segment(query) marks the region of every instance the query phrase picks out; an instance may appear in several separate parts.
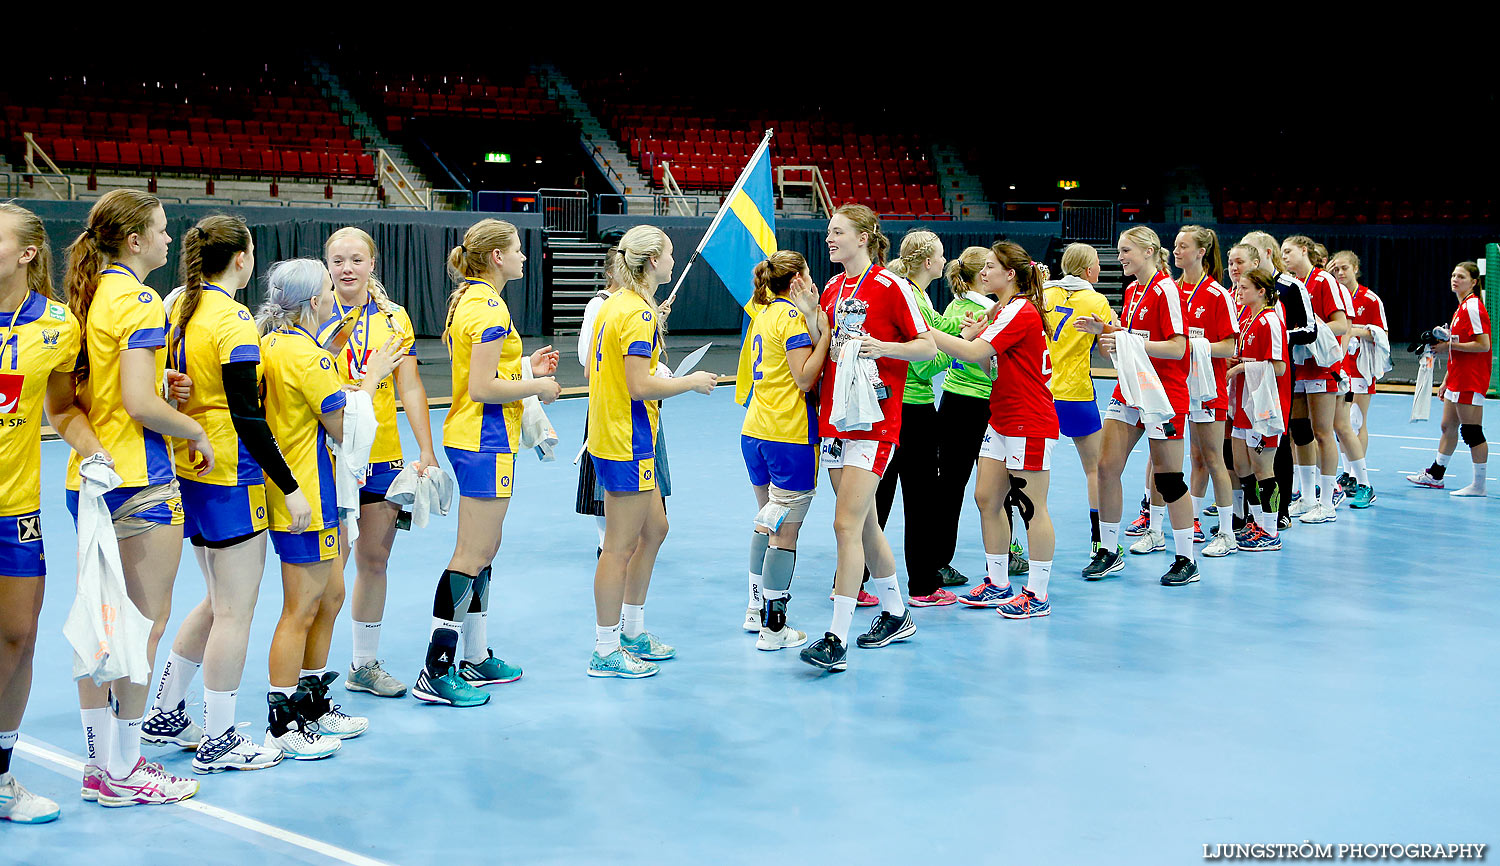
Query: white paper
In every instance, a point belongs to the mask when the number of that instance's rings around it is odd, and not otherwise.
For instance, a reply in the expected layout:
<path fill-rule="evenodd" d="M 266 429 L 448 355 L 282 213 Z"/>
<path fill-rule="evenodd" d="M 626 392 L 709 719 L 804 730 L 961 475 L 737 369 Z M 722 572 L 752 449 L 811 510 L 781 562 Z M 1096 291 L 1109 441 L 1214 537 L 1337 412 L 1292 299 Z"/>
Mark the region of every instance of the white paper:
<path fill-rule="evenodd" d="M 672 374 L 674 378 L 679 378 L 693 371 L 696 366 L 702 359 L 713 343 L 708 343 L 687 355 L 675 369 Z"/>

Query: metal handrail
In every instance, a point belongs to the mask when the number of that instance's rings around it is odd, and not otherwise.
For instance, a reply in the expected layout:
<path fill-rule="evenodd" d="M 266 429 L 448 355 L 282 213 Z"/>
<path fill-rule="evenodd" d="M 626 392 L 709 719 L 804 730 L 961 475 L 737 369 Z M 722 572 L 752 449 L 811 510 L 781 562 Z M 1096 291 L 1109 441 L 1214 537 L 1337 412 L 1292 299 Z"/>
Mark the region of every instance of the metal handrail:
<path fill-rule="evenodd" d="M 623 207 L 622 215 L 630 214 L 630 203 L 635 202 L 648 201 L 651 206 L 651 215 L 658 216 L 669 215 L 671 204 L 667 196 L 659 193 L 631 194 L 611 194 L 596 194 L 596 211 L 602 213 L 602 202 L 607 199 L 619 199 Z M 693 216 L 702 216 L 702 197 L 695 195 L 684 195 L 678 200 L 684 204 L 691 202 L 693 207 Z"/>
<path fill-rule="evenodd" d="M 52 159 L 36 141 L 31 132 L 22 132 L 26 145 L 25 163 L 29 174 L 42 178 L 49 191 L 60 200 L 74 200 L 73 182 Z M 39 171 L 36 166 L 35 157 L 39 153 L 45 163 L 52 171 L 53 175 L 61 177 L 66 183 L 67 194 L 66 198 L 59 195 L 48 175 Z"/>
<path fill-rule="evenodd" d="M 419 192 L 415 185 L 395 163 L 384 148 L 377 148 L 377 183 L 384 184 L 388 174 L 394 177 L 393 184 L 407 204 L 399 206 L 430 210 L 431 206 L 430 191 L 419 191 L 428 193 L 425 199 Z"/>
<path fill-rule="evenodd" d="M 601 147 L 593 142 L 592 136 L 586 133 L 582 133 L 580 143 L 589 154 L 596 166 L 605 172 L 607 177 L 613 177 L 621 190 L 625 189 L 625 179 L 621 173 L 614 168 L 609 160 L 603 156 Z"/>
<path fill-rule="evenodd" d="M 688 214 L 685 202 L 687 197 L 672 173 L 669 161 L 663 160 L 661 164 L 663 172 L 663 187 L 668 203 L 675 207 L 681 216 L 696 216 L 696 204 L 694 213 Z"/>
<path fill-rule="evenodd" d="M 816 165 L 783 165 L 776 168 L 776 179 L 779 196 L 785 200 L 785 190 L 787 186 L 797 187 L 806 186 L 811 189 L 815 203 L 821 205 L 830 218 L 833 212 L 832 197 L 823 178 L 820 168 Z M 784 174 L 789 171 L 809 171 L 809 180 L 787 180 Z"/>

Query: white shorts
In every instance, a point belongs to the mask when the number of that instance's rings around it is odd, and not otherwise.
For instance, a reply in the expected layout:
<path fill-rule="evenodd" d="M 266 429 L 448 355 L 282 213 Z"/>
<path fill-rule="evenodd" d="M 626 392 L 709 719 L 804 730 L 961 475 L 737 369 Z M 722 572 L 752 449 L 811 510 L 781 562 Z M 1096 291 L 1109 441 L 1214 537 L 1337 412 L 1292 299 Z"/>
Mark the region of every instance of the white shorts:
<path fill-rule="evenodd" d="M 1349 383 L 1347 379 L 1341 378 L 1334 384 L 1325 379 L 1317 379 L 1305 380 L 1299 379 L 1294 382 L 1294 393 L 1313 394 L 1322 394 L 1326 393 L 1339 395 L 1343 395 L 1349 391 Z"/>
<path fill-rule="evenodd" d="M 1053 439 L 1029 437 L 1008 437 L 1000 435 L 993 427 L 988 426 L 977 456 L 1002 462 L 1009 471 L 1050 471 L 1050 457 L 1057 440 Z"/>
<path fill-rule="evenodd" d="M 1244 428 L 1235 428 L 1232 432 L 1232 436 L 1245 442 L 1248 447 L 1252 449 L 1268 448 L 1274 449 L 1280 445 L 1281 434 L 1263 437 L 1252 429 Z"/>
<path fill-rule="evenodd" d="M 1208 408 L 1190 409 L 1187 420 L 1191 423 L 1203 423 L 1222 422 L 1227 420 L 1228 413 L 1226 408 Z"/>
<path fill-rule="evenodd" d="M 1367 395 L 1375 393 L 1375 383 L 1370 380 L 1359 378 L 1351 378 L 1349 387 L 1349 391 L 1354 394 Z"/>
<path fill-rule="evenodd" d="M 1479 392 L 1465 391 L 1461 392 L 1455 391 L 1443 391 L 1443 401 L 1464 405 L 1483 405 L 1485 399 L 1485 395 Z"/>
<path fill-rule="evenodd" d="M 1172 428 L 1171 434 L 1167 431 L 1165 423 L 1159 423 L 1146 426 L 1142 424 L 1140 410 L 1119 400 L 1111 399 L 1104 413 L 1105 420 L 1114 420 L 1133 427 L 1144 428 L 1148 438 L 1156 440 L 1181 440 L 1185 432 L 1187 420 L 1187 413 L 1178 414 L 1171 420 Z"/>
<path fill-rule="evenodd" d="M 820 464 L 825 469 L 858 468 L 872 472 L 878 477 L 882 477 L 888 466 L 895 447 L 894 443 L 874 440 L 859 440 L 822 437 L 820 447 Z"/>

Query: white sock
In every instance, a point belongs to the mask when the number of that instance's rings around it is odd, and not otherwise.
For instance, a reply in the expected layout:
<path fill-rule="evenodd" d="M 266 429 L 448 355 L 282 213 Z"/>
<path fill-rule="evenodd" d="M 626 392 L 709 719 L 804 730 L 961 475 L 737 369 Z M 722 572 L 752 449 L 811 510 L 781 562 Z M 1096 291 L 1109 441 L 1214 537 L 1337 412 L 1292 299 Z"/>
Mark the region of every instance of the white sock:
<path fill-rule="evenodd" d="M 1443 454 L 1440 452 L 1436 455 L 1435 460 L 1436 464 L 1441 467 L 1446 467 L 1452 459 L 1453 454 Z"/>
<path fill-rule="evenodd" d="M 1473 463 L 1474 479 L 1471 485 L 1476 492 L 1483 492 L 1485 489 L 1487 464 L 1483 463 Z"/>
<path fill-rule="evenodd" d="M 193 678 L 201 667 L 201 662 L 195 662 L 172 651 L 164 666 L 153 706 L 165 710 L 172 710 L 185 700 Z"/>
<path fill-rule="evenodd" d="M 1052 561 L 1041 561 L 1032 559 L 1027 581 L 1027 588 L 1039 600 L 1046 600 L 1052 565 Z"/>
<path fill-rule="evenodd" d="M 1329 508 L 1333 508 L 1333 498 L 1336 481 L 1335 475 L 1319 475 L 1320 486 L 1318 498 L 1319 503 Z"/>
<path fill-rule="evenodd" d="M 904 615 L 906 609 L 895 574 L 884 578 L 872 578 L 870 583 L 880 601 L 882 611 L 889 613 L 893 616 L 899 617 Z"/>
<path fill-rule="evenodd" d="M 298 686 L 294 684 L 290 686 L 280 687 L 272 685 L 269 686 L 270 693 L 282 694 L 290 699 L 294 696 Z"/>
<path fill-rule="evenodd" d="M 1273 538 L 1278 537 L 1279 529 L 1279 513 L 1267 513 L 1263 507 L 1259 507 L 1260 511 L 1257 522 L 1260 528 L 1269 536 Z"/>
<path fill-rule="evenodd" d="M 478 664 L 486 660 L 488 656 L 487 627 L 487 612 L 468 612 L 463 619 L 462 638 L 464 659 L 472 664 Z"/>
<path fill-rule="evenodd" d="M 605 538 L 606 522 L 606 518 L 602 516 L 595 516 L 598 538 L 598 545 L 601 549 Z"/>
<path fill-rule="evenodd" d="M 140 737 L 143 718 L 128 720 L 111 717 L 111 733 L 107 763 L 107 771 L 112 779 L 123 780 L 129 776 L 140 759 Z"/>
<path fill-rule="evenodd" d="M 1164 527 L 1164 522 L 1166 509 L 1165 505 L 1159 506 L 1153 504 L 1150 507 L 1150 524 L 1149 528 L 1151 532 L 1162 532 Z"/>
<path fill-rule="evenodd" d="M 1118 546 L 1118 542 L 1120 522 L 1100 522 L 1100 541 L 1101 549 L 1111 553 L 1115 552 Z"/>
<path fill-rule="evenodd" d="M 1194 551 L 1194 533 L 1192 527 L 1184 529 L 1173 529 L 1172 532 L 1175 550 L 1176 554 L 1192 560 Z"/>
<path fill-rule="evenodd" d="M 1356 480 L 1359 485 L 1368 485 L 1369 483 L 1367 466 L 1365 457 L 1361 459 L 1350 461 L 1352 472 Z"/>
<path fill-rule="evenodd" d="M 322 675 L 329 670 L 325 667 L 320 669 L 301 669 L 298 679 L 310 677 L 321 679 Z"/>
<path fill-rule="evenodd" d="M 596 626 L 596 636 L 595 653 L 603 658 L 620 649 L 620 635 L 621 625 L 617 623 L 611 626 Z"/>
<path fill-rule="evenodd" d="M 221 692 L 205 688 L 204 693 L 204 727 L 205 737 L 209 739 L 219 736 L 235 726 L 237 690 Z"/>
<path fill-rule="evenodd" d="M 1244 492 L 1243 488 L 1237 485 L 1232 495 L 1233 509 L 1236 516 L 1243 518 L 1246 516 L 1246 506 Z M 1224 517 L 1221 513 L 1220 518 Z"/>
<path fill-rule="evenodd" d="M 636 605 L 625 603 L 622 607 L 622 623 L 623 633 L 626 638 L 635 639 L 645 632 L 644 621 L 644 604 Z"/>
<path fill-rule="evenodd" d="M 1251 517 L 1258 526 L 1265 528 L 1267 523 L 1267 516 L 1263 506 L 1258 503 L 1251 507 Z M 1274 525 L 1277 521 L 1272 518 L 1269 522 Z"/>
<path fill-rule="evenodd" d="M 106 708 L 80 709 L 86 748 L 86 762 L 88 766 L 101 768 L 106 765 L 110 738 L 110 711 Z"/>
<path fill-rule="evenodd" d="M 1316 465 L 1297 465 L 1296 470 L 1296 476 L 1301 494 L 1305 498 L 1310 499 L 1315 496 L 1317 469 Z"/>
<path fill-rule="evenodd" d="M 1008 569 L 1009 555 L 1008 551 L 1000 554 L 991 554 L 987 552 L 985 556 L 987 573 L 987 580 L 996 586 L 1002 588 L 1009 586 L 1009 574 Z"/>
<path fill-rule="evenodd" d="M 1196 519 L 1202 514 L 1206 497 L 1207 496 L 1192 496 L 1193 508 L 1193 516 Z"/>
<path fill-rule="evenodd" d="M 837 595 L 834 598 L 834 612 L 829 632 L 838 637 L 841 643 L 847 645 L 848 633 L 850 629 L 856 604 L 856 598 L 847 596 Z"/>
<path fill-rule="evenodd" d="M 351 620 L 352 636 L 352 664 L 355 669 L 376 660 L 378 651 L 382 622 L 363 622 Z"/>
<path fill-rule="evenodd" d="M 762 579 L 762 575 L 754 572 L 748 572 L 748 600 L 747 607 L 754 609 L 761 609 L 763 602 L 763 597 L 761 583 Z"/>

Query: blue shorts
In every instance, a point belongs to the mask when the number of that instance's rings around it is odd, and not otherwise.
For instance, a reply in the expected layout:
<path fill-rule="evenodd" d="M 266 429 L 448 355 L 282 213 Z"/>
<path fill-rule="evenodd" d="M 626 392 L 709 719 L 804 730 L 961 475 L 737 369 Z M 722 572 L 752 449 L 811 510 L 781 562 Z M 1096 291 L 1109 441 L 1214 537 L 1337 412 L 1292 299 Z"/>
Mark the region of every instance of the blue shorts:
<path fill-rule="evenodd" d="M 373 462 L 369 465 L 370 471 L 365 484 L 359 491 L 360 506 L 386 502 L 386 496 L 391 485 L 404 468 L 404 459 L 385 462 Z"/>
<path fill-rule="evenodd" d="M 132 515 L 126 515 L 148 522 L 163 525 L 183 525 L 184 519 L 183 506 L 180 498 L 175 498 L 164 503 L 159 503 Z M 125 502 L 145 488 L 143 487 L 120 487 L 108 492 L 104 496 L 106 506 L 112 514 Z M 76 526 L 80 494 L 75 490 L 67 490 L 65 498 L 67 507 L 71 514 Z"/>
<path fill-rule="evenodd" d="M 1078 401 L 1054 400 L 1061 435 L 1073 438 L 1081 438 L 1102 430 L 1102 423 L 1097 403 L 1092 400 Z"/>
<path fill-rule="evenodd" d="M 311 530 L 301 533 L 294 533 L 271 530 L 270 534 L 273 546 L 279 558 L 284 562 L 296 564 L 307 564 L 335 559 L 340 553 L 339 528 L 335 527 L 319 530 Z"/>
<path fill-rule="evenodd" d="M 45 577 L 45 567 L 40 515 L 38 511 L 32 513 L 0 518 L 0 576 L 15 577 Z"/>
<path fill-rule="evenodd" d="M 817 489 L 818 446 L 813 444 L 799 444 L 768 441 L 742 434 L 741 441 L 742 451 L 752 484 L 759 487 L 772 484 L 783 490 L 797 492 Z"/>
<path fill-rule="evenodd" d="M 184 513 L 184 535 L 196 541 L 217 542 L 249 537 L 268 528 L 265 484 L 238 486 L 215 485 L 179 477 Z"/>
<path fill-rule="evenodd" d="M 655 463 L 654 457 L 629 460 L 610 460 L 590 454 L 590 458 L 594 463 L 597 482 L 607 492 L 626 493 L 656 490 Z"/>
<path fill-rule="evenodd" d="M 512 494 L 515 455 L 510 453 L 476 452 L 449 447 L 445 448 L 461 496 L 490 499 L 509 498 Z"/>

